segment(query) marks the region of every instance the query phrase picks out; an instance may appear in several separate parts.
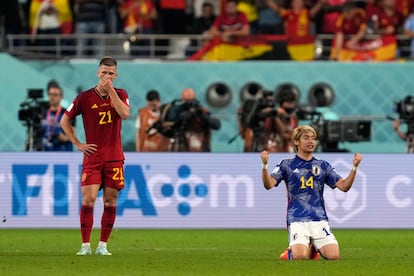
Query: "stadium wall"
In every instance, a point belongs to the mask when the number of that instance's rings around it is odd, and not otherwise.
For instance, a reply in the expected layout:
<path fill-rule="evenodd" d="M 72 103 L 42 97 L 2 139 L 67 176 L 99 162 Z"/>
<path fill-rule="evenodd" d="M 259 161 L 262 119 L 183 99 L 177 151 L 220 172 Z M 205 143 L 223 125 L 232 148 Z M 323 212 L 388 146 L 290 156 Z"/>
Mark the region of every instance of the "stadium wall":
<path fill-rule="evenodd" d="M 116 82 L 116 86 L 125 88 L 129 92 L 132 114 L 131 118 L 125 121 L 123 132 L 124 149 L 128 151 L 134 151 L 135 119 L 138 108 L 145 104 L 145 92 L 151 89 L 158 89 L 162 96 L 162 101 L 166 102 L 179 97 L 181 90 L 186 87 L 194 88 L 198 97 L 222 122 L 222 129 L 213 133 L 212 152 L 242 152 L 243 140 L 239 138 L 231 144 L 227 143 L 237 132 L 236 110 L 240 103 L 240 91 L 246 83 L 256 82 L 271 90 L 285 83 L 293 83 L 300 89 L 300 103 L 307 103 L 309 89 L 316 83 L 327 83 L 332 87 L 336 95 L 334 102 L 330 109 L 337 116 L 354 116 L 374 118 L 372 140 L 368 142 L 352 143 L 341 143 L 341 147 L 353 151 L 391 153 L 400 153 L 405 151 L 405 145 L 392 130 L 392 122 L 385 119 L 386 114 L 396 116 L 394 109 L 394 102 L 401 100 L 407 95 L 412 93 L 412 73 L 414 69 L 414 63 L 345 63 L 323 62 L 244 62 L 231 63 L 157 62 L 134 60 L 136 61 L 119 61 L 119 77 Z M 25 99 L 27 88 L 45 88 L 49 79 L 55 79 L 63 86 L 65 94 L 65 105 L 75 97 L 77 92 L 88 88 L 96 84 L 97 60 L 78 60 L 22 62 L 6 54 L 0 54 L 3 69 L 0 79 L 2 84 L 0 96 L 0 107 L 2 111 L 1 129 L 9 135 L 0 140 L 0 151 L 22 151 L 25 138 L 25 127 L 17 118 L 19 104 Z M 228 85 L 232 93 L 232 99 L 229 105 L 223 108 L 215 108 L 208 105 L 205 98 L 206 89 L 214 82 L 222 82 Z M 83 136 L 82 123 L 78 120 L 78 133 Z"/>
<path fill-rule="evenodd" d="M 206 154 L 176 153 L 127 153 L 125 167 L 125 189 L 121 191 L 118 202 L 116 227 L 121 228 L 286 228 L 286 192 L 283 184 L 271 190 L 265 190 L 261 181 L 260 157 L 258 153 L 247 154 L 235 153 L 231 154 L 215 153 Z M 0 153 L 0 215 L 3 220 L 0 224 L 0 228 L 77 228 L 79 223 L 80 197 L 81 153 Z M 414 175 L 412 168 L 414 161 L 414 155 L 406 154 L 365 154 L 352 189 L 347 193 L 325 187 L 325 201 L 331 224 L 334 228 L 414 228 L 412 213 L 414 201 L 413 183 Z M 352 167 L 353 155 L 348 153 L 336 154 L 324 153 L 316 156 L 330 162 L 341 176 L 346 176 Z M 286 154 L 271 154 L 270 165 L 271 169 L 282 159 L 291 156 Z M 96 223 L 102 212 L 102 204 L 99 198 L 95 207 Z"/>

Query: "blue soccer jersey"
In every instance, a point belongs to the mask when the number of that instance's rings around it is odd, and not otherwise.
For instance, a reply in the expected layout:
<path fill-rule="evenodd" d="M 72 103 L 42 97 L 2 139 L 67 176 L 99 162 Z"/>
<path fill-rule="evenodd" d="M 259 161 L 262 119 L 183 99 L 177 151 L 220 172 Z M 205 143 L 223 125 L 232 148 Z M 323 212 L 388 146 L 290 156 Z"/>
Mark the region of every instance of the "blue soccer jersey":
<path fill-rule="evenodd" d="M 286 182 L 288 200 L 287 217 L 287 223 L 289 226 L 291 222 L 313 221 L 328 220 L 325 208 L 323 194 L 325 183 L 334 190 L 335 184 L 341 178 L 327 161 L 319 160 L 314 157 L 308 161 L 304 160 L 297 156 L 293 157 L 295 158 L 282 160 L 271 172 L 271 176 L 276 179 L 278 184 L 282 181 Z"/>

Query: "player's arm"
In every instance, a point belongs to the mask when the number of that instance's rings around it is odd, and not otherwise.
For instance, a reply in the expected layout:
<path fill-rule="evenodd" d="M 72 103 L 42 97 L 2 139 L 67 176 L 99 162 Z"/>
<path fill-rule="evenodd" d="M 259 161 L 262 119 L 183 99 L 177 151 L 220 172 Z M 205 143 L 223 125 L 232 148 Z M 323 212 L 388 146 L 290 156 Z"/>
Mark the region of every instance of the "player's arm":
<path fill-rule="evenodd" d="M 277 180 L 270 176 L 268 169 L 268 166 L 269 154 L 267 151 L 263 151 L 261 152 L 262 168 L 262 181 L 264 185 L 264 187 L 268 190 L 272 188 L 277 185 Z"/>
<path fill-rule="evenodd" d="M 355 178 L 357 170 L 357 168 L 359 165 L 362 159 L 362 155 L 358 153 L 355 153 L 354 156 L 353 165 L 354 165 L 349 174 L 346 178 L 341 179 L 336 182 L 335 186 L 340 190 L 344 192 L 347 192 L 351 188 Z"/>
<path fill-rule="evenodd" d="M 70 117 L 65 114 L 64 114 L 61 119 L 60 124 L 63 130 L 68 138 L 77 149 L 87 155 L 94 153 L 97 149 L 97 145 L 95 144 L 82 144 L 78 138 L 77 137 L 73 127 L 71 121 Z"/>
<path fill-rule="evenodd" d="M 109 97 L 110 97 L 116 111 L 121 118 L 124 119 L 128 118 L 130 114 L 130 107 L 122 101 L 115 89 L 116 88 L 111 87 L 108 91 Z"/>

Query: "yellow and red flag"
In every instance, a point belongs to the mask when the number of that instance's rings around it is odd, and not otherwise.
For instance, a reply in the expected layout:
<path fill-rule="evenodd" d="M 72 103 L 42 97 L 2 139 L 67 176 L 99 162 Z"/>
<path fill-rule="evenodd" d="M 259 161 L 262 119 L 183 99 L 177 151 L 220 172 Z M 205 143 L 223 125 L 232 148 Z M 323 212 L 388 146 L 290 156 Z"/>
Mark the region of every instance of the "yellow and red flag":
<path fill-rule="evenodd" d="M 69 0 L 32 0 L 30 5 L 29 24 L 30 33 L 33 33 L 33 29 L 35 22 L 36 17 L 39 10 L 41 6 L 44 1 L 48 1 L 53 4 L 56 8 L 58 12 L 58 17 L 62 34 L 69 34 L 73 32 L 73 16 L 71 11 L 70 6 Z"/>
<path fill-rule="evenodd" d="M 380 37 L 372 39 L 362 41 L 357 47 L 351 49 L 345 46 L 340 50 L 338 57 L 338 61 L 391 61 L 396 59 L 397 44 L 396 35 L 385 35 Z M 331 56 L 336 54 L 335 51 L 335 41 L 333 41 L 331 51 Z"/>
<path fill-rule="evenodd" d="M 211 40 L 195 54 L 188 59 L 192 60 L 213 61 L 230 61 L 249 60 L 253 59 L 260 60 L 313 60 L 315 47 L 314 42 L 314 37 L 308 37 L 289 39 L 284 35 L 251 35 L 249 36 L 236 37 L 232 42 L 224 42 L 218 37 Z"/>

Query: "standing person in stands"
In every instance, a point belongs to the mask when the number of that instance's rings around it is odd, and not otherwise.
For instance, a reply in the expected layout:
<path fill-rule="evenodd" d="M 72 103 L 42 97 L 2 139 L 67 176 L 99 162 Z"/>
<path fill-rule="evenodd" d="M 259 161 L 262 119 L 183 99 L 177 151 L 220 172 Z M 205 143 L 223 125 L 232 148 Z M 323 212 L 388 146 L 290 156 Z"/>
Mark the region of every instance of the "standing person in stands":
<path fill-rule="evenodd" d="M 266 0 L 269 7 L 281 15 L 285 23 L 285 34 L 290 38 L 295 37 L 305 37 L 311 35 L 311 23 L 313 18 L 316 14 L 323 6 L 326 0 L 319 0 L 311 9 L 307 9 L 304 4 L 304 0 L 292 0 L 290 9 L 285 9 L 281 7 L 272 0 Z"/>
<path fill-rule="evenodd" d="M 101 229 L 100 240 L 95 253 L 99 255 L 112 255 L 107 249 L 107 244 L 116 218 L 116 205 L 119 191 L 124 188 L 124 175 L 123 171 L 124 157 L 121 140 L 121 130 L 122 120 L 129 117 L 130 110 L 127 92 L 122 89 L 113 87 L 113 83 L 117 77 L 117 62 L 114 58 L 106 56 L 100 60 L 97 75 L 99 80 L 97 85 L 90 89 L 80 93 L 68 108 L 61 120 L 61 125 L 67 135 L 76 148 L 84 154 L 81 181 L 82 206 L 80 213 L 80 227 L 82 239 L 82 246 L 77 255 L 91 255 L 90 237 L 93 224 L 93 210 L 99 191 L 103 188 L 103 199 L 104 209 L 101 221 Z M 76 136 L 71 127 L 70 120 L 77 116 L 82 114 L 86 139 L 86 143 L 82 143 Z"/>
<path fill-rule="evenodd" d="M 242 36 L 250 34 L 250 26 L 247 18 L 245 14 L 237 10 L 238 0 L 227 0 L 225 6 L 225 12 L 217 17 L 214 22 L 213 25 L 208 32 L 208 35 L 213 37 L 220 36 L 223 41 L 227 42 L 231 41 L 232 37 L 237 36 Z"/>

